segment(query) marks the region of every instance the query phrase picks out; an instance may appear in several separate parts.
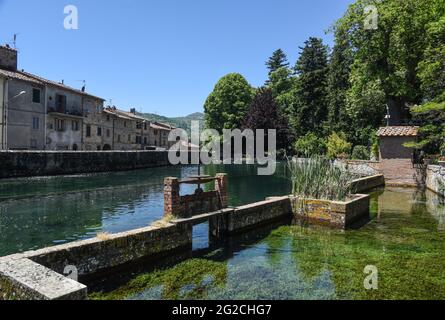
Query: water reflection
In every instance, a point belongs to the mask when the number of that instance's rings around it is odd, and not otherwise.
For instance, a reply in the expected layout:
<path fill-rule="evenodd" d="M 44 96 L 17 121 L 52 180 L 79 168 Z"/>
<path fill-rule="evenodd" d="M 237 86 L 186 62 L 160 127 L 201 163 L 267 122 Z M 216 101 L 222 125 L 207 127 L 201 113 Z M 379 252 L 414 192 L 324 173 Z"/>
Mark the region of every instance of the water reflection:
<path fill-rule="evenodd" d="M 163 216 L 163 181 L 165 177 L 172 176 L 182 178 L 197 173 L 197 167 L 186 166 L 184 167 L 167 167 L 123 172 L 73 176 L 10 180 L 0 182 L 0 256 L 27 250 L 93 237 L 99 232 L 116 233 L 146 226 Z M 267 196 L 287 194 L 290 190 L 288 182 L 278 176 L 266 177 L 256 176 L 255 166 L 209 166 L 204 168 L 204 173 L 211 174 L 219 172 L 227 172 L 230 176 L 229 187 L 230 205 L 238 205 L 261 200 Z M 195 187 L 185 185 L 181 187 L 181 194 L 193 193 Z M 205 234 L 205 228 L 201 228 L 201 233 Z"/>
<path fill-rule="evenodd" d="M 306 228 L 285 223 L 274 225 L 232 238 L 218 249 L 214 248 L 195 256 L 168 266 L 158 265 L 153 271 L 143 271 L 114 287 L 108 282 L 109 288 L 96 287 L 96 292 L 91 297 L 97 299 L 290 299 L 445 299 L 445 280 L 443 273 L 445 262 L 443 255 L 445 248 L 445 237 L 439 217 L 443 214 L 443 205 L 430 194 L 411 189 L 390 188 L 373 193 L 371 209 L 374 219 L 359 230 L 340 231 L 319 227 Z M 375 265 L 379 271 L 379 290 L 366 290 L 363 285 L 364 269 L 368 265 Z"/>

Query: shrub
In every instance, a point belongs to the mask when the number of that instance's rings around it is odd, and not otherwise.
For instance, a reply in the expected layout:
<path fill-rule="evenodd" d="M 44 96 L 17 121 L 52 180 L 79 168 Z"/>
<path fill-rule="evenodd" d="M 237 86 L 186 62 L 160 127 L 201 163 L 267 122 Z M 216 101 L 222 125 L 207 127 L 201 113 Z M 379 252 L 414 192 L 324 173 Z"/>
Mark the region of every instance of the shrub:
<path fill-rule="evenodd" d="M 354 147 L 352 153 L 352 159 L 357 160 L 369 160 L 370 158 L 370 152 L 369 152 L 367 147 L 359 145 L 358 145 Z"/>
<path fill-rule="evenodd" d="M 351 183 L 355 177 L 347 171 L 336 165 L 328 158 L 320 156 L 316 156 L 309 159 L 298 159 L 288 160 L 288 176 L 292 182 L 293 194 L 298 197 L 303 198 L 309 198 L 339 201 L 344 201 L 352 192 L 352 188 Z"/>
<path fill-rule="evenodd" d="M 314 133 L 309 133 L 304 136 L 298 139 L 295 144 L 295 148 L 297 155 L 307 157 L 318 155 L 322 155 L 326 154 L 326 141 L 322 138 L 317 137 Z"/>
<path fill-rule="evenodd" d="M 329 136 L 327 144 L 327 153 L 328 157 L 332 159 L 335 158 L 346 158 L 349 156 L 351 149 L 352 145 L 349 143 L 347 141 L 344 133 L 336 133 L 334 132 Z"/>

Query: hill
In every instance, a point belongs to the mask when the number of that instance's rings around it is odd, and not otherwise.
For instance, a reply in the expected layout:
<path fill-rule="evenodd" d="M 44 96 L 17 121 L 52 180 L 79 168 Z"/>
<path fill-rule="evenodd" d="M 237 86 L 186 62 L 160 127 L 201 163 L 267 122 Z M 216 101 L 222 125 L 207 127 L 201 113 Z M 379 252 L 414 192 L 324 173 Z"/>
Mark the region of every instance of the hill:
<path fill-rule="evenodd" d="M 182 117 L 167 117 L 151 113 L 138 113 L 138 115 L 143 117 L 151 121 L 156 121 L 168 124 L 178 128 L 184 129 L 190 132 L 191 126 L 191 121 L 200 121 L 202 127 L 204 119 L 204 114 L 198 112 Z"/>

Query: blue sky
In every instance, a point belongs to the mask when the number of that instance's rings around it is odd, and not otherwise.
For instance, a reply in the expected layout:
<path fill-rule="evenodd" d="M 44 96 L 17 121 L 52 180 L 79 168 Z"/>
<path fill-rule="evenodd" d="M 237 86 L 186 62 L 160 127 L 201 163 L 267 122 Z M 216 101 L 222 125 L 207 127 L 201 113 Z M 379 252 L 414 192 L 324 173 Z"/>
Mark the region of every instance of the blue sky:
<path fill-rule="evenodd" d="M 168 116 L 179 116 L 202 111 L 205 100 L 219 78 L 230 72 L 240 72 L 254 86 L 262 86 L 268 73 L 264 63 L 275 49 L 282 48 L 288 55 L 291 64 L 295 64 L 299 51 L 298 47 L 310 36 L 322 37 L 328 44 L 332 44 L 332 34 L 324 33 L 345 11 L 352 0 L 128 0 L 0 0 L 0 43 L 11 41 L 14 33 L 18 33 L 19 68 L 58 81 L 64 79 L 66 84 L 79 88 L 83 85 L 80 80 L 87 80 L 87 91 L 108 100 L 120 108 L 136 107 L 139 111 L 152 112 Z M 65 30 L 63 26 L 65 5 L 75 4 L 79 11 L 79 30 Z"/>

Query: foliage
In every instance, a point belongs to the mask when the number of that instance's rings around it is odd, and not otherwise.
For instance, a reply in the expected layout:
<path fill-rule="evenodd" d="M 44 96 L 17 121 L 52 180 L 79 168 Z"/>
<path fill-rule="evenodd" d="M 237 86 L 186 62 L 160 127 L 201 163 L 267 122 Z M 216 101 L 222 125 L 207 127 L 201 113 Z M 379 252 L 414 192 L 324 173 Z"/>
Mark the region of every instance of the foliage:
<path fill-rule="evenodd" d="M 292 110 L 292 122 L 298 136 L 302 136 L 309 132 L 321 132 L 325 121 L 327 120 L 327 82 L 328 60 L 328 49 L 323 43 L 321 39 L 311 37 L 301 49 L 301 53 L 295 67 L 295 71 L 298 77 L 295 89 L 295 101 Z"/>
<path fill-rule="evenodd" d="M 328 157 L 332 159 L 335 158 L 346 158 L 350 154 L 352 145 L 350 144 L 352 143 L 347 142 L 345 134 L 341 132 L 337 133 L 333 132 L 328 138 L 327 145 L 327 153 Z"/>
<path fill-rule="evenodd" d="M 245 115 L 252 100 L 253 93 L 253 89 L 242 75 L 236 73 L 232 73 L 225 76 L 219 80 L 214 89 L 207 99 L 204 106 L 205 112 L 205 119 L 206 127 L 217 130 L 221 133 L 223 129 L 233 129 L 240 128 Z"/>
<path fill-rule="evenodd" d="M 269 80 L 271 75 L 275 72 L 280 69 L 286 69 L 289 65 L 286 54 L 284 53 L 282 49 L 277 49 L 277 50 L 273 52 L 272 56 L 270 57 L 266 63 L 266 65 L 269 71 Z"/>
<path fill-rule="evenodd" d="M 151 113 L 138 113 L 137 115 L 145 118 L 153 122 L 160 122 L 174 126 L 172 127 L 183 129 L 190 133 L 191 129 L 191 121 L 199 121 L 203 125 L 204 118 L 204 114 L 199 112 L 194 113 L 183 117 L 171 117 L 173 118 L 158 115 Z"/>
<path fill-rule="evenodd" d="M 256 93 L 243 122 L 243 129 L 250 129 L 254 130 L 261 129 L 267 130 L 268 129 L 276 129 L 277 137 L 277 149 L 287 149 L 291 146 L 293 139 L 293 135 L 289 129 L 289 125 L 287 120 L 279 109 L 273 97 L 272 90 L 268 88 L 260 88 Z M 266 137 L 266 141 L 268 141 Z"/>
<path fill-rule="evenodd" d="M 351 193 L 351 182 L 355 179 L 350 173 L 336 165 L 326 157 L 318 156 L 307 159 L 294 159 L 288 161 L 289 176 L 292 182 L 293 194 L 300 198 L 307 198 L 340 201 L 344 201 Z"/>
<path fill-rule="evenodd" d="M 355 160 L 370 160 L 370 153 L 367 147 L 366 146 L 358 145 L 354 147 L 352 153 L 351 158 Z"/>
<path fill-rule="evenodd" d="M 322 155 L 326 154 L 326 141 L 322 138 L 317 137 L 314 133 L 309 133 L 304 136 L 298 139 L 295 144 L 295 150 L 298 156 L 309 157 L 317 155 Z"/>

